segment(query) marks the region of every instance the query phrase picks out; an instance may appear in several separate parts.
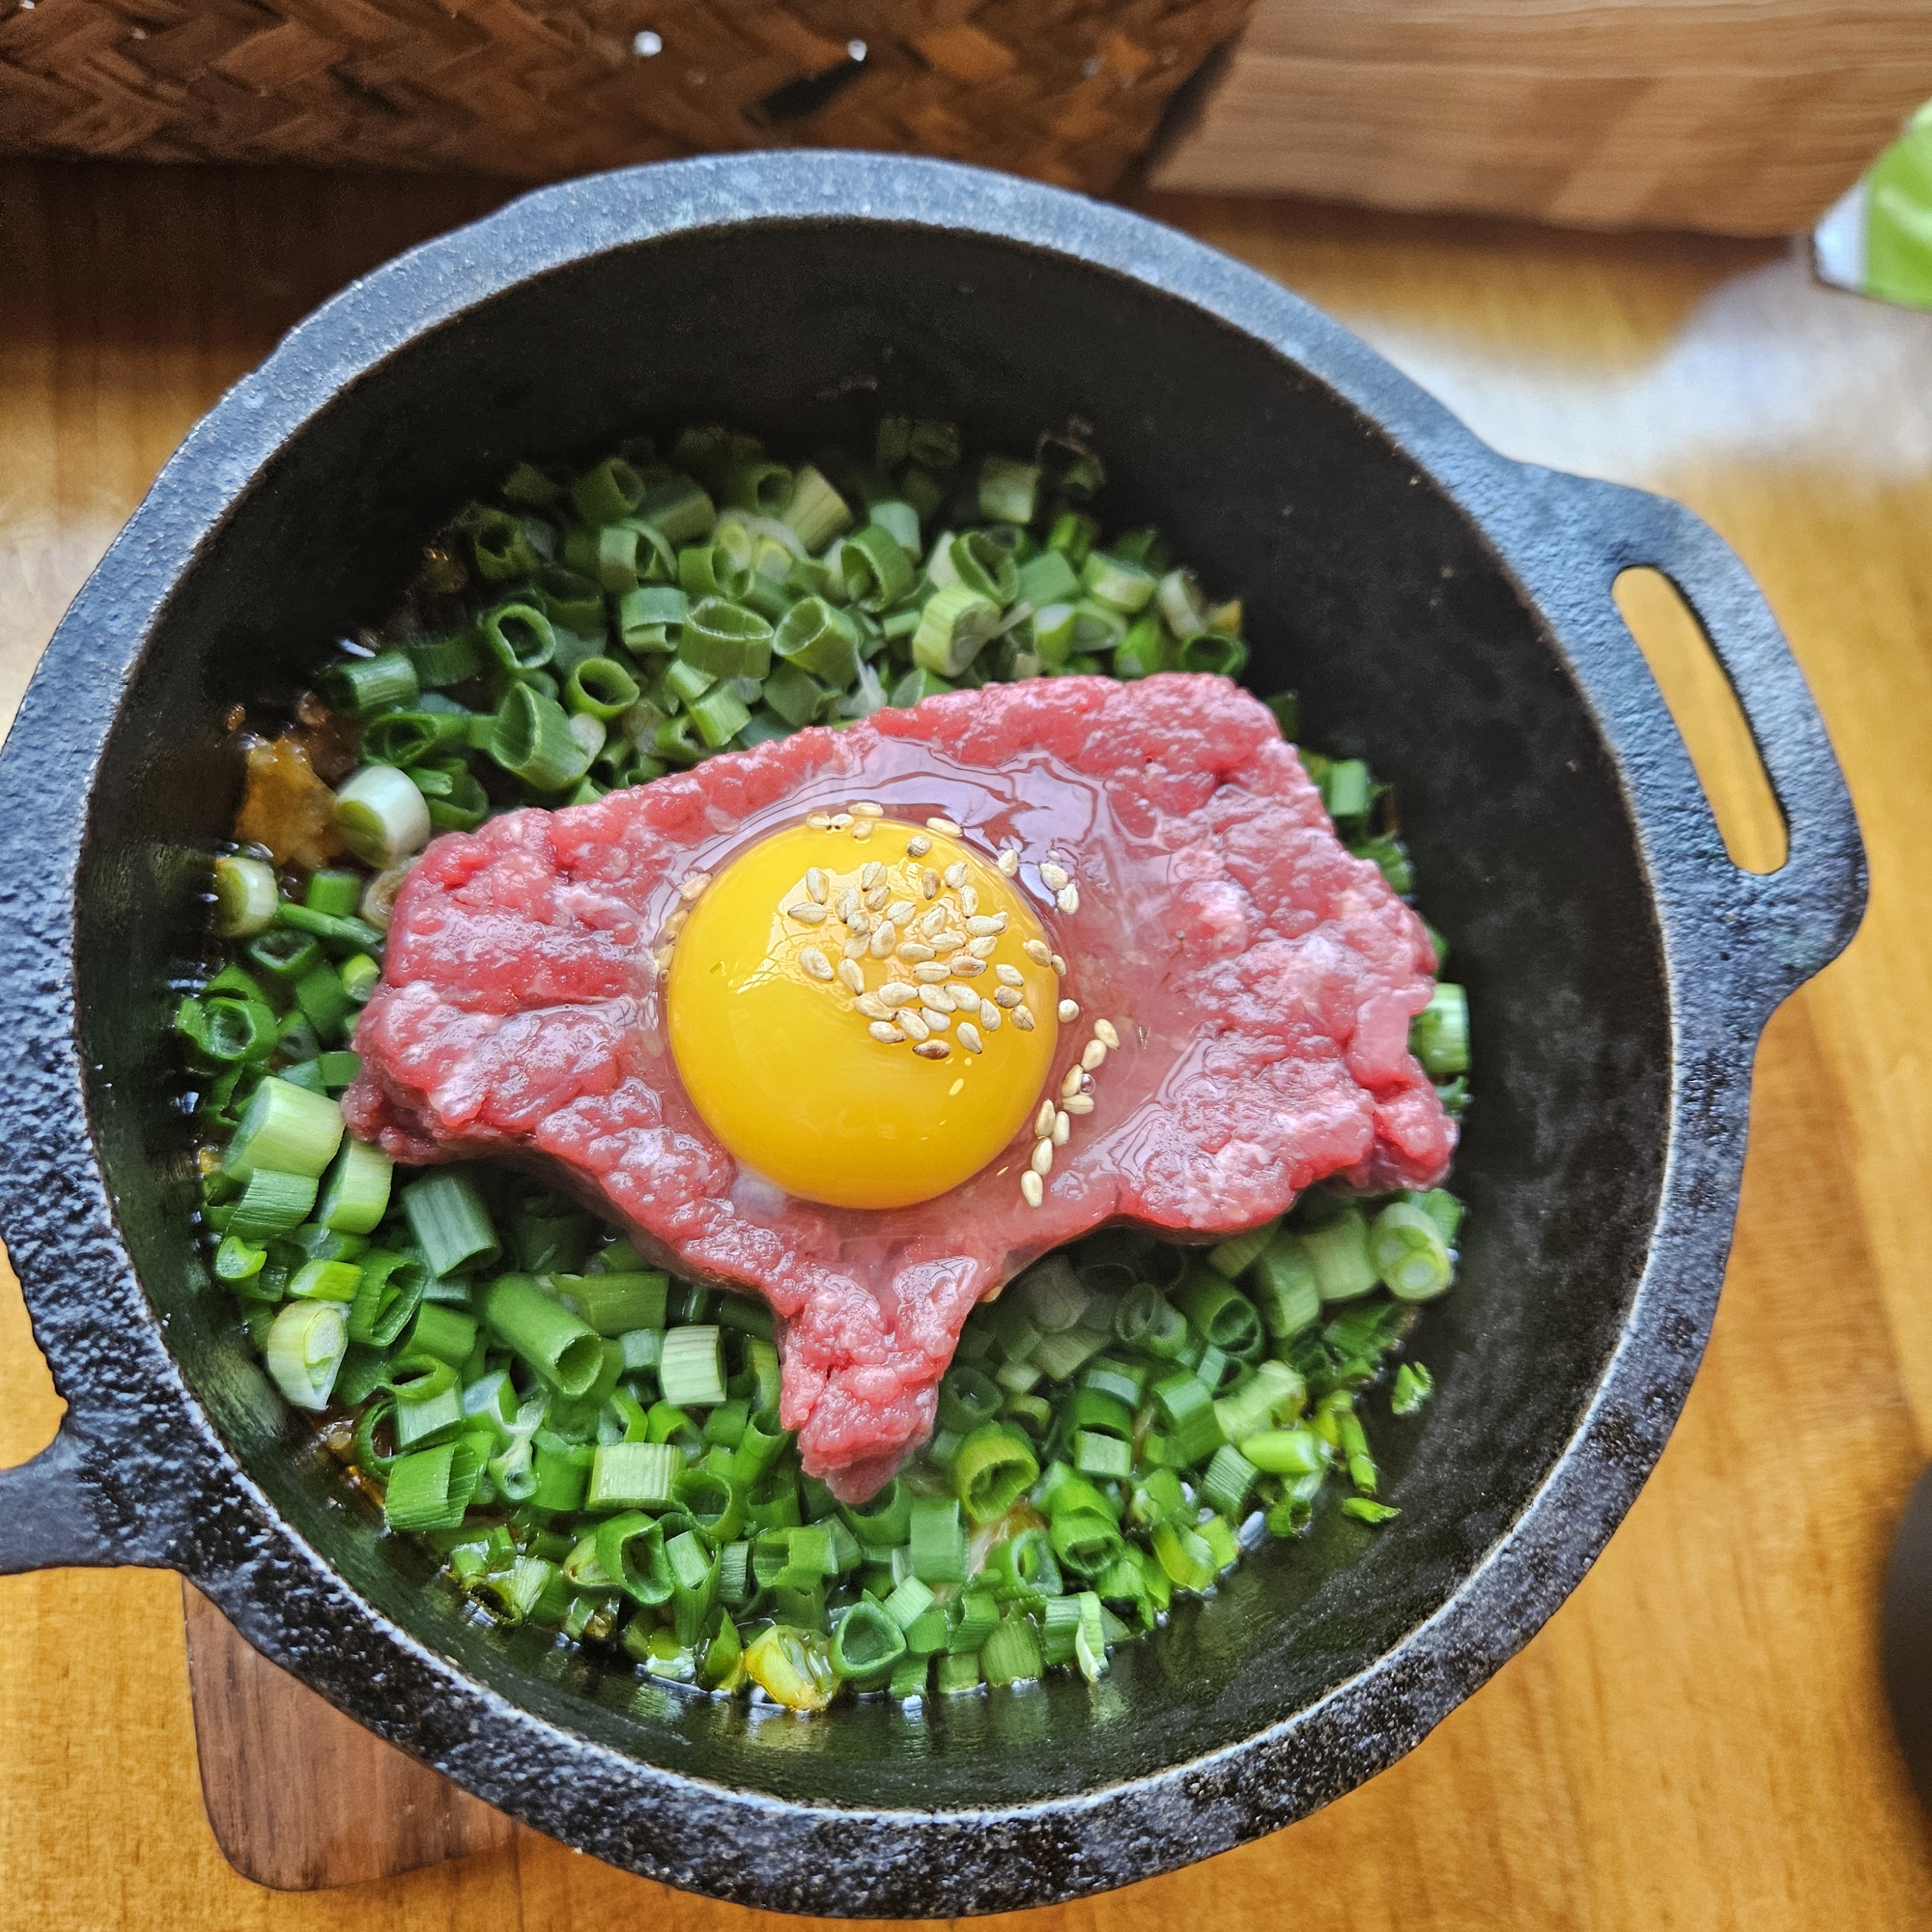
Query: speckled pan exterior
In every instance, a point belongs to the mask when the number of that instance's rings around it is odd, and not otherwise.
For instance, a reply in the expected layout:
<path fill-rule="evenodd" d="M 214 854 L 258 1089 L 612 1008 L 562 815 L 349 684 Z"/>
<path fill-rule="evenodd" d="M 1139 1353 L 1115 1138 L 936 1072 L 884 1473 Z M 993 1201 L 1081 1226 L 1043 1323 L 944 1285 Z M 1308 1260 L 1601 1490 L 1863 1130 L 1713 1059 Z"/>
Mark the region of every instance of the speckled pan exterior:
<path fill-rule="evenodd" d="M 0 1478 L 0 1572 L 64 1564 L 162 1564 L 191 1576 L 260 1648 L 370 1727 L 534 1826 L 615 1864 L 747 1905 L 849 1916 L 974 1914 L 1088 1894 L 1220 1851 L 1306 1815 L 1399 1757 L 1524 1642 L 1574 1587 L 1630 1504 L 1676 1418 L 1708 1336 L 1733 1221 L 1756 1040 L 1770 1011 L 1845 945 L 1864 907 L 1863 854 L 1845 787 L 1809 694 L 1760 595 L 1723 542 L 1674 502 L 1505 460 L 1340 327 L 1261 277 L 1178 233 L 1075 196 L 940 163 L 824 153 L 717 158 L 622 172 L 546 190 L 387 266 L 320 310 L 194 430 L 61 624 L 0 760 L 0 982 L 14 1052 L 0 1224 L 68 1413 L 52 1448 Z M 1109 520 L 1157 520 L 1216 589 L 1246 596 L 1258 689 L 1299 688 L 1310 742 L 1372 759 L 1397 784 L 1431 916 L 1472 998 L 1480 1088 L 1458 1173 L 1472 1207 L 1462 1284 L 1418 1334 L 1440 1393 L 1417 1420 L 1371 1423 L 1400 1520 L 1376 1533 L 1331 1513 L 1303 1544 L 1274 1547 L 1151 1640 L 1122 1648 L 1107 1678 L 949 1700 L 914 1714 L 876 1700 L 814 1721 L 683 1694 L 469 1618 L 338 1482 L 238 1346 L 184 1230 L 193 1183 L 166 1034 L 170 982 L 197 949 L 198 892 L 238 784 L 218 721 L 236 694 L 287 691 L 332 639 L 390 605 L 425 532 L 518 457 L 590 452 L 620 431 L 724 415 L 788 444 L 862 438 L 882 410 L 957 417 L 977 442 L 1027 447 L 1042 427 L 1080 418 L 1109 462 Z M 1742 702 L 1790 830 L 1789 862 L 1766 878 L 1733 868 L 1661 698 L 1610 595 L 1628 566 L 1664 570 L 1697 613 Z"/>

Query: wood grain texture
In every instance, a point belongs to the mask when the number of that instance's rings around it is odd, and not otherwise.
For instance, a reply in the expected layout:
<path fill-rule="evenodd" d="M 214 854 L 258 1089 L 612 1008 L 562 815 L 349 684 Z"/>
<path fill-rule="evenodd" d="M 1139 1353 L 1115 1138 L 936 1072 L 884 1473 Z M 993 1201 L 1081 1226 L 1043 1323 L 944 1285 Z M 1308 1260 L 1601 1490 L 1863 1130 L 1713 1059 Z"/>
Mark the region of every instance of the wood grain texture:
<path fill-rule="evenodd" d="M 1150 178 L 1161 188 L 1316 195 L 1390 208 L 1474 210 L 1592 226 L 1695 229 L 1740 236 L 1784 234 L 1810 225 L 1850 184 L 1932 88 L 1932 49 L 1922 0 L 1260 0 L 1231 58 L 1153 165 Z"/>
<path fill-rule="evenodd" d="M 1673 490 L 1718 524 L 1756 573 L 1784 621 L 1846 760 L 1872 852 L 1873 910 L 1852 950 L 1774 1020 L 1762 1049 L 1737 1246 L 1707 1360 L 1658 1472 L 1590 1576 L 1526 1651 L 1399 1766 L 1313 1818 L 1257 1845 L 1102 1899 L 1025 1916 L 1024 1932 L 1270 1932 L 1306 1919 L 1349 1932 L 1621 1932 L 1645 1927 L 1883 1932 L 1932 1927 L 1932 1856 L 1883 1714 L 1876 1667 L 1876 1591 L 1892 1522 L 1932 1441 L 1932 1314 L 1920 1268 L 1923 1148 L 1932 1138 L 1927 908 L 1932 905 L 1932 332 L 1916 319 L 1815 290 L 1779 249 L 1692 239 L 1600 237 L 1239 202 L 1162 200 L 1152 208 L 1297 286 L 1364 333 L 1510 452 Z M 483 190 L 285 176 L 0 168 L 0 662 L 14 692 L 80 576 L 182 431 L 313 298 L 365 262 L 476 208 Z M 497 1849 L 380 1882 L 307 1894 L 265 1891 L 224 1864 L 200 1808 L 174 1580 L 130 1570 L 0 1581 L 0 1927 L 5 1932 L 455 1932 L 484 1925 L 539 1932 L 637 1922 L 673 1932 L 779 1932 L 800 1922 L 712 1905 L 610 1870 L 522 1830 Z M 1637 610 L 1710 785 L 1728 802 L 1748 752 L 1710 730 L 1708 670 L 1683 632 Z M 51 1430 L 56 1403 L 28 1350 L 9 1280 L 0 1298 L 0 1457 L 25 1456 Z"/>
<path fill-rule="evenodd" d="M 514 1828 L 509 1820 L 359 1726 L 254 1650 L 201 1594 L 184 1580 L 182 1586 L 196 1740 L 205 1810 L 227 1862 L 244 1877 L 280 1891 L 309 1891 L 386 1878 L 508 1844 Z"/>

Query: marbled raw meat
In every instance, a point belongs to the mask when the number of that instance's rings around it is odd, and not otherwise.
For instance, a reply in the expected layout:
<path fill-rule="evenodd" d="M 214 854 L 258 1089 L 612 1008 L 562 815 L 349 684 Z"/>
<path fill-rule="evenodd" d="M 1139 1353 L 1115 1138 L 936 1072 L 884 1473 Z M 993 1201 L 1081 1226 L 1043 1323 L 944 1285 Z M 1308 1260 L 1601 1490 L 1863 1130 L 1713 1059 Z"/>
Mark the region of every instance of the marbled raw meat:
<path fill-rule="evenodd" d="M 516 812 L 434 842 L 404 887 L 392 925 L 384 978 L 357 1034 L 365 1071 L 344 1102 L 352 1127 L 407 1162 L 498 1156 L 537 1168 L 628 1227 L 641 1249 L 686 1276 L 756 1290 L 780 1316 L 784 1424 L 797 1430 L 806 1468 L 850 1496 L 866 1494 L 932 1429 L 937 1387 L 970 1307 L 1040 1255 L 1108 1220 L 1134 1220 L 1183 1238 L 1217 1236 L 1262 1222 L 1325 1177 L 1364 1190 L 1432 1185 L 1448 1168 L 1455 1131 L 1406 1043 L 1408 1019 L 1428 1001 L 1435 962 L 1424 925 L 1369 864 L 1341 847 L 1314 788 L 1266 708 L 1225 679 L 1172 674 L 1134 683 L 1077 676 L 944 694 L 838 730 L 812 729 L 580 807 Z M 1103 1015 L 1122 1035 L 1035 1210 L 1018 1190 L 1030 1136 L 952 1194 L 905 1210 L 838 1210 L 790 1198 L 737 1167 L 685 1098 L 669 1053 L 651 948 L 688 874 L 716 872 L 757 836 L 860 794 L 910 821 L 945 813 L 988 850 L 1012 842 L 1086 1020 L 1062 1030 L 1050 1093 Z M 1064 916 L 1037 876 L 1049 845 L 1075 856 L 1081 904 Z"/>

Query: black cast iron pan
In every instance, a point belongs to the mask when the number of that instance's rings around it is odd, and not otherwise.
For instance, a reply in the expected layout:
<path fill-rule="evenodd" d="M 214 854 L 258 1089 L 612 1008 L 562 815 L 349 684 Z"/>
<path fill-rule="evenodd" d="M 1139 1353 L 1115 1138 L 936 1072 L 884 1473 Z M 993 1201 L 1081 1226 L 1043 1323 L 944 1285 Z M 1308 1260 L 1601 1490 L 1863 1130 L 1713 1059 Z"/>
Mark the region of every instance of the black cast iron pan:
<path fill-rule="evenodd" d="M 59 1564 L 160 1564 L 193 1577 L 259 1648 L 376 1730 L 538 1828 L 622 1866 L 748 1904 L 851 1915 L 982 1912 L 1089 1894 L 1220 1850 L 1305 1815 L 1402 1754 L 1524 1642 L 1576 1583 L 1630 1504 L 1677 1415 L 1708 1334 L 1733 1221 L 1755 1042 L 1772 1009 L 1846 944 L 1864 904 L 1862 851 L 1843 781 L 1803 681 L 1755 586 L 1720 538 L 1673 502 L 1504 460 L 1340 327 L 1248 269 L 1136 216 L 1044 188 L 936 163 L 819 153 L 714 159 L 616 174 L 541 193 L 381 269 L 318 312 L 196 428 L 76 602 L 50 646 L 0 762 L 0 985 L 16 1052 L 0 1205 L 6 1239 L 68 1412 L 54 1447 L 0 1480 L 0 1571 Z M 1158 521 L 1210 583 L 1246 596 L 1258 688 L 1298 688 L 1311 742 L 1372 758 L 1398 784 L 1426 897 L 1472 994 L 1480 1092 L 1457 1172 L 1472 1208 L 1462 1283 L 1418 1338 L 1441 1390 L 1422 1418 L 1379 1436 L 1400 1522 L 1375 1533 L 1336 1516 L 1118 1658 L 1106 1679 L 948 1701 L 918 1719 L 878 1701 L 812 1721 L 698 1699 L 469 1622 L 354 1503 L 238 1348 L 187 1235 L 188 1136 L 170 1103 L 167 983 L 196 944 L 196 894 L 236 792 L 219 720 L 236 695 L 288 689 L 332 640 L 391 604 L 424 534 L 520 457 L 596 450 L 619 431 L 715 414 L 791 445 L 858 440 L 882 410 L 958 418 L 979 443 L 1028 447 L 1040 428 L 1084 418 L 1110 466 L 1109 518 Z M 1735 870 L 1610 586 L 1626 566 L 1656 566 L 1684 591 L 1738 691 L 1790 829 L 1789 861 L 1768 878 Z"/>

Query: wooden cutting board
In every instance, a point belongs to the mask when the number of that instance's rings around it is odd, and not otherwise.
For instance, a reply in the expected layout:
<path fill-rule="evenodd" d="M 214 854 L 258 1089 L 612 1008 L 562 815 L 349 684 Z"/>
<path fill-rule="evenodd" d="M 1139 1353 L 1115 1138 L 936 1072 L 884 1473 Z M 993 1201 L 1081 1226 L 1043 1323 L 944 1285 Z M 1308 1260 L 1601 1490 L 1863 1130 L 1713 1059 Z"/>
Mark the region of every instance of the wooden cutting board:
<path fill-rule="evenodd" d="M 507 1844 L 515 1831 L 512 1821 L 363 1728 L 254 1649 L 206 1598 L 184 1580 L 182 1585 L 189 1676 L 204 1804 L 213 1832 L 228 1862 L 244 1876 L 279 1891 L 310 1891 L 384 1878 Z"/>

